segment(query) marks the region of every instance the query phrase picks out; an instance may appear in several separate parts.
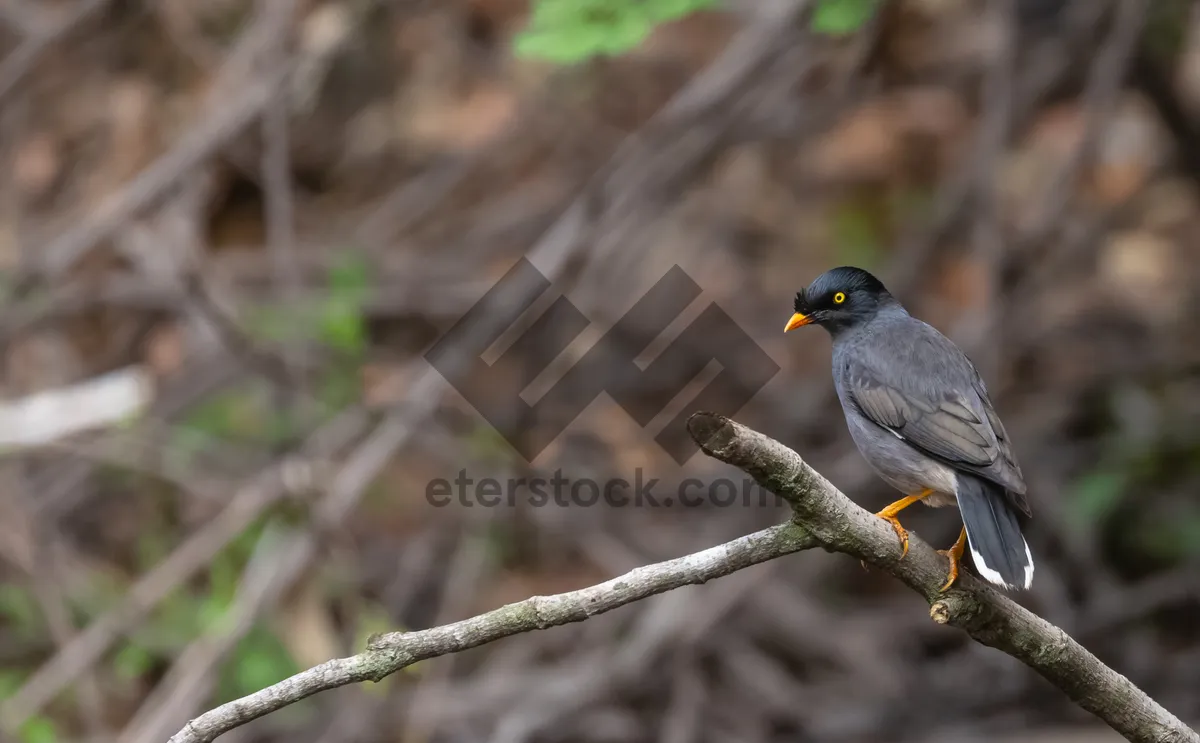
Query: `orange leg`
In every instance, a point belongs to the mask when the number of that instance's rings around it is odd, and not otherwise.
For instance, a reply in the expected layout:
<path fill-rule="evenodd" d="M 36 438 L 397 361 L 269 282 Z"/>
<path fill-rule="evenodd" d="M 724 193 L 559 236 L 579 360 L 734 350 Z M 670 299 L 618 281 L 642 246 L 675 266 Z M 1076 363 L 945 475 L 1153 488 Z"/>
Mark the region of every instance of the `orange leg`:
<path fill-rule="evenodd" d="M 956 580 L 959 573 L 959 563 L 964 553 L 967 543 L 967 535 L 965 525 L 964 525 L 957 540 L 951 548 L 947 550 L 938 550 L 939 553 L 945 555 L 949 558 L 950 566 L 949 577 L 945 584 L 940 588 L 940 592 L 946 592 Z"/>
<path fill-rule="evenodd" d="M 918 502 L 933 494 L 932 490 L 927 489 L 915 495 L 910 495 L 892 503 L 875 515 L 889 522 L 896 532 L 902 543 L 902 550 L 901 560 L 906 555 L 909 547 L 907 531 L 902 526 L 895 516 L 902 510 L 913 504 Z"/>

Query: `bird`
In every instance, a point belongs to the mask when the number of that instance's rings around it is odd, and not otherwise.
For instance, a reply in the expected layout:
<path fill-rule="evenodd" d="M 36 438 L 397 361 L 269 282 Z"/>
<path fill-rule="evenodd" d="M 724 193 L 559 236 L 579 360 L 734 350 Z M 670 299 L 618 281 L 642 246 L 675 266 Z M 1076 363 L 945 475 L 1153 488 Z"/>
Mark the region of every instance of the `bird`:
<path fill-rule="evenodd" d="M 963 525 L 955 544 L 946 550 L 937 550 L 950 560 L 948 578 L 939 590 L 944 593 L 956 582 L 964 552 L 969 548 L 976 572 L 988 582 L 1008 591 L 1029 589 L 1035 566 L 1022 529 L 1032 515 L 1023 474 L 979 371 L 963 351 L 937 329 L 910 314 L 876 277 L 859 267 L 843 266 L 827 270 L 795 295 L 793 312 L 783 332 L 812 324 L 826 329 L 832 340 L 832 375 L 850 435 L 862 456 L 881 479 L 905 495 L 875 514 L 890 523 L 901 541 L 903 559 L 908 553 L 908 534 L 896 515 L 917 501 L 936 508 L 957 505 Z"/>

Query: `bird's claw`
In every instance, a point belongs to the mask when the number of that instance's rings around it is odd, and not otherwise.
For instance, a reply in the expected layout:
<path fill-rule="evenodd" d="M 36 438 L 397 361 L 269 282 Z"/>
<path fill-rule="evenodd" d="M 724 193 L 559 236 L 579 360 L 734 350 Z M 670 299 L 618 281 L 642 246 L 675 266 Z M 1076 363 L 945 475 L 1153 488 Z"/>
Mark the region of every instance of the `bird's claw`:
<path fill-rule="evenodd" d="M 900 524 L 898 518 L 883 511 L 875 514 L 876 516 L 889 522 L 897 534 L 900 540 L 902 548 L 902 553 L 900 559 L 903 559 L 907 554 L 909 547 L 908 531 Z"/>
<path fill-rule="evenodd" d="M 950 563 L 950 567 L 948 579 L 939 589 L 939 593 L 945 593 L 955 582 L 959 574 L 959 564 L 967 545 L 967 535 L 965 525 L 960 532 L 959 536 L 954 545 L 946 550 L 938 550 L 938 553 L 946 556 Z"/>
<path fill-rule="evenodd" d="M 959 557 L 952 548 L 945 550 L 938 550 L 938 553 L 944 555 L 949 559 L 950 565 L 949 576 L 946 582 L 939 588 L 939 593 L 944 593 L 956 582 L 959 572 Z"/>

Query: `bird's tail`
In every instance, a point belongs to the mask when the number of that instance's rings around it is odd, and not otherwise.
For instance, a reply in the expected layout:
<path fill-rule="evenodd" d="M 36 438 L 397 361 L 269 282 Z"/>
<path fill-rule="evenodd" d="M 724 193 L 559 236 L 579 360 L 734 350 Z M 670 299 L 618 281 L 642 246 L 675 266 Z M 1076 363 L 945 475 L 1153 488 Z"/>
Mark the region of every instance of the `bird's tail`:
<path fill-rule="evenodd" d="M 966 529 L 969 546 L 975 566 L 980 575 L 989 582 L 1007 589 L 1028 589 L 1031 584 L 1034 568 L 1030 551 L 1022 533 L 1017 511 L 1008 503 L 1005 490 L 994 483 L 972 475 L 957 473 L 957 497 L 959 509 Z"/>

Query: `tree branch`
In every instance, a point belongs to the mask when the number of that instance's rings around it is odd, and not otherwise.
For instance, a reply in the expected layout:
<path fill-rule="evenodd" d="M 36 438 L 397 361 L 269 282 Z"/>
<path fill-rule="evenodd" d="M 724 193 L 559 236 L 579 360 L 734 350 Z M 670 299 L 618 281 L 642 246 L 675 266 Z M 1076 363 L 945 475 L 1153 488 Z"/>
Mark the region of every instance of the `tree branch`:
<path fill-rule="evenodd" d="M 855 556 L 890 572 L 930 602 L 932 620 L 962 629 L 978 642 L 1003 651 L 1026 664 L 1068 695 L 1077 705 L 1091 712 L 1129 740 L 1139 743 L 1200 743 L 1200 736 L 1117 672 L 1109 668 L 1059 628 L 1038 617 L 983 582 L 963 572 L 948 593 L 939 593 L 948 568 L 946 559 L 910 533 L 910 550 L 902 561 L 900 545 L 891 526 L 855 504 L 809 466 L 795 452 L 771 438 L 716 414 L 697 413 L 687 422 L 691 434 L 706 454 L 742 469 L 764 487 L 789 500 L 797 520 L 825 549 Z"/>
<path fill-rule="evenodd" d="M 323 663 L 246 697 L 227 703 L 196 718 L 170 739 L 170 743 L 208 743 L 227 731 L 319 692 L 356 682 L 378 681 L 418 661 L 460 651 L 515 634 L 576 622 L 677 587 L 699 584 L 784 555 L 816 547 L 846 553 L 886 570 L 930 601 L 932 620 L 962 629 L 979 642 L 1009 654 L 1037 671 L 1081 706 L 1135 743 L 1200 743 L 1200 736 L 1117 672 L 1109 668 L 1062 631 L 964 572 L 946 594 L 938 592 L 947 571 L 947 560 L 911 533 L 909 554 L 901 561 L 899 544 L 892 527 L 852 502 L 790 449 L 768 437 L 718 415 L 698 412 L 688 421 L 689 432 L 707 455 L 744 470 L 762 486 L 788 500 L 794 511 L 794 520 L 698 553 L 636 569 L 618 578 L 581 590 L 550 596 L 537 596 L 455 623 L 414 632 L 393 632 L 372 637 L 364 653 Z"/>
<path fill-rule="evenodd" d="M 819 544 L 799 525 L 792 523 L 775 526 L 687 556 L 635 569 L 609 581 L 576 591 L 549 596 L 535 596 L 462 621 L 415 632 L 395 632 L 372 636 L 365 652 L 346 658 L 328 661 L 260 691 L 221 706 L 192 720 L 168 743 L 206 743 L 236 727 L 319 692 L 356 682 L 378 681 L 418 661 L 466 650 L 507 636 L 582 621 L 639 600 L 683 586 L 696 585 L 787 554 L 815 547 Z"/>

